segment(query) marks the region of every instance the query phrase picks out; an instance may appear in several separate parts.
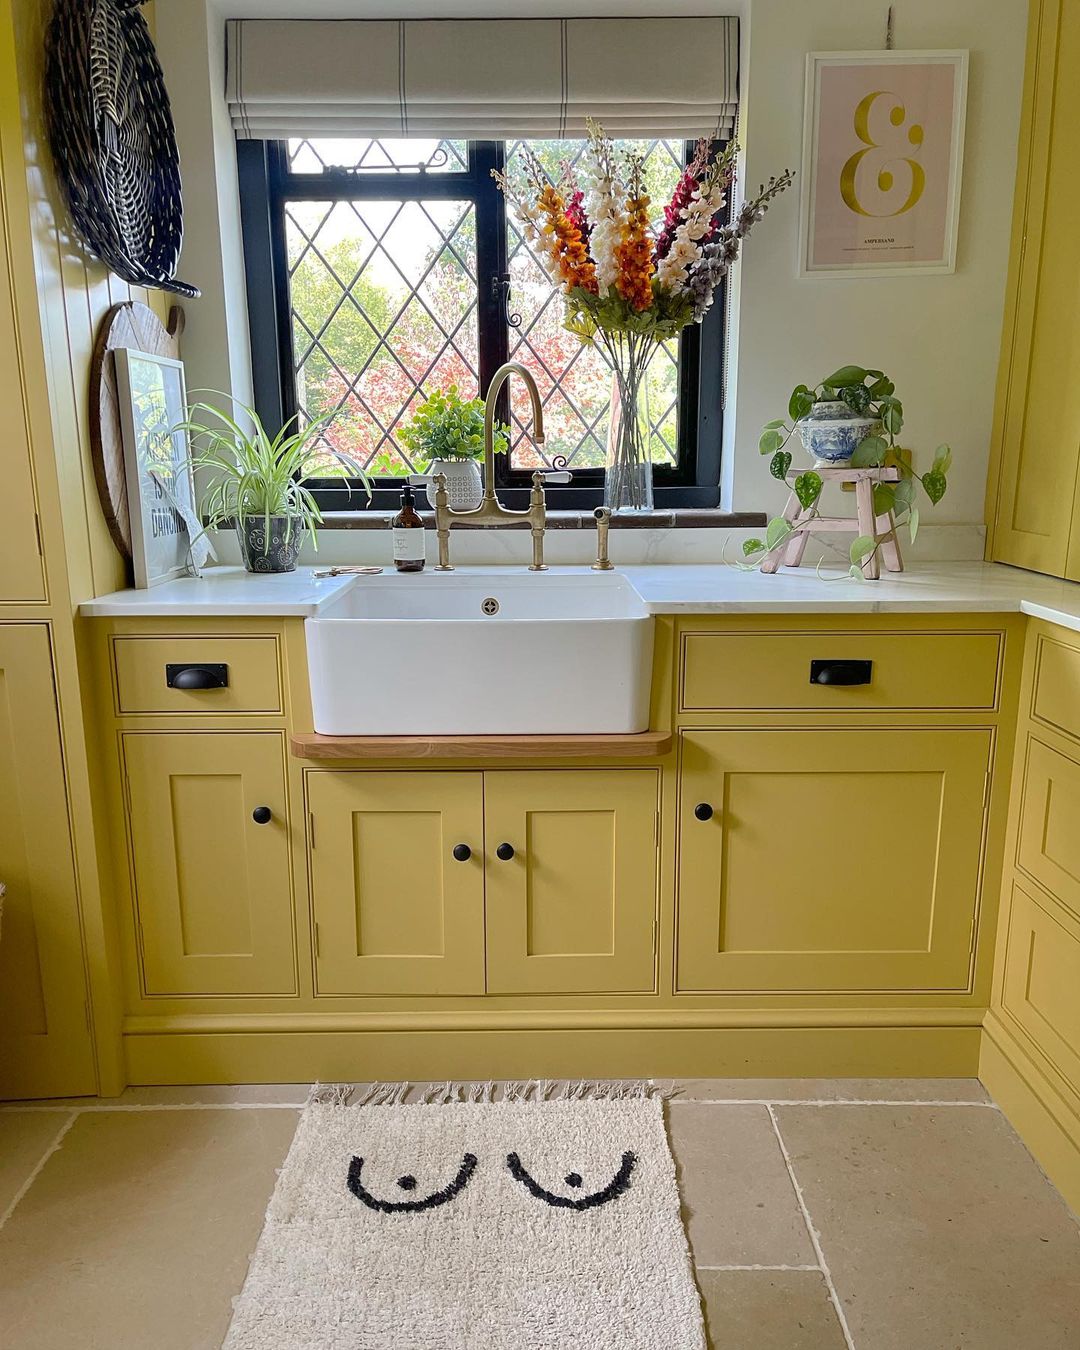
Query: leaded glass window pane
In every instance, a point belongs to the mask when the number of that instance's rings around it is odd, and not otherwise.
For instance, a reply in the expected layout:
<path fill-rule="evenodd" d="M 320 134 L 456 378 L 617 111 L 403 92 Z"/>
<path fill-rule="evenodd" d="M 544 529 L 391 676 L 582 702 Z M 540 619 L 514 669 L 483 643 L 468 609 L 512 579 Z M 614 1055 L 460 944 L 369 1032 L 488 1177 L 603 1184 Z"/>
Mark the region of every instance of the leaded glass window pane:
<path fill-rule="evenodd" d="M 288 162 L 290 171 L 299 174 L 318 174 L 330 169 L 343 169 L 356 172 L 360 176 L 374 172 L 393 173 L 441 173 L 464 172 L 468 166 L 467 142 L 462 140 L 382 139 L 355 139 L 340 137 L 307 138 L 288 141 Z"/>
<path fill-rule="evenodd" d="M 479 383 L 475 206 L 467 200 L 367 200 L 287 202 L 284 210 L 296 403 L 302 420 L 334 414 L 319 443 L 350 455 L 373 475 L 401 476 L 425 466 L 414 465 L 396 433 L 428 391 L 455 383 L 471 395 Z"/>

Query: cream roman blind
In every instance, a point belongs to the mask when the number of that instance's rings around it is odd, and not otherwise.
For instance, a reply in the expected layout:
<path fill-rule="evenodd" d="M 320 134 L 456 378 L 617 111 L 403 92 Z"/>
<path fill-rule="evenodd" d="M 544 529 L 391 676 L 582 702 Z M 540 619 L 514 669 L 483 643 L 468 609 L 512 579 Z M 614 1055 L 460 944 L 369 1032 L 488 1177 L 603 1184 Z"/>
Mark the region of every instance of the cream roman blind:
<path fill-rule="evenodd" d="M 325 135 L 485 139 L 582 137 L 588 116 L 596 118 L 616 138 L 656 136 L 677 139 L 732 132 L 737 104 L 738 19 L 721 17 L 603 19 L 389 20 L 230 20 L 227 26 L 227 96 L 237 137 L 276 139 Z"/>

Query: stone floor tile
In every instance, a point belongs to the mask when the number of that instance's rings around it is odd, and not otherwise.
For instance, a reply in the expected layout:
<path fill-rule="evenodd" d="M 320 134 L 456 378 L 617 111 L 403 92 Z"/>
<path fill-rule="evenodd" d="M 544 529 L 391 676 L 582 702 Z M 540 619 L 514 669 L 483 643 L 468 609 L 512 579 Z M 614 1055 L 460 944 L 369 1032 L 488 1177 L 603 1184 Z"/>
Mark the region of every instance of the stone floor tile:
<path fill-rule="evenodd" d="M 822 1100 L 881 1101 L 922 1101 L 989 1102 L 988 1095 L 978 1079 L 739 1079 L 687 1079 L 663 1080 L 663 1086 L 672 1092 L 675 1100 L 725 1101 L 730 1100 L 812 1101 Z"/>
<path fill-rule="evenodd" d="M 70 1113 L 0 1111 L 0 1215 L 5 1213 L 23 1185 L 70 1119 Z"/>
<path fill-rule="evenodd" d="M 819 1271 L 697 1271 L 697 1278 L 704 1302 L 709 1341 L 713 1350 L 845 1350 L 845 1340 L 823 1276 Z"/>
<path fill-rule="evenodd" d="M 857 1347 L 876 1350 L 1076 1350 L 1080 1342 L 1080 1228 L 999 1111 L 921 1107 L 850 1107 L 841 1109 L 787 1106 L 775 1108 L 780 1129 Z"/>
<path fill-rule="evenodd" d="M 296 1127 L 297 1114 L 288 1110 L 121 1111 L 80 1114 L 0 1232 L 0 1316 L 5 1345 L 32 1350 L 218 1350 L 261 1227 L 266 1206 Z"/>
<path fill-rule="evenodd" d="M 816 1261 L 767 1109 L 757 1106 L 730 1106 L 672 1102 L 667 1111 L 669 1133 L 678 1170 L 680 1189 L 694 1260 L 701 1265 L 764 1264 L 800 1265 Z"/>

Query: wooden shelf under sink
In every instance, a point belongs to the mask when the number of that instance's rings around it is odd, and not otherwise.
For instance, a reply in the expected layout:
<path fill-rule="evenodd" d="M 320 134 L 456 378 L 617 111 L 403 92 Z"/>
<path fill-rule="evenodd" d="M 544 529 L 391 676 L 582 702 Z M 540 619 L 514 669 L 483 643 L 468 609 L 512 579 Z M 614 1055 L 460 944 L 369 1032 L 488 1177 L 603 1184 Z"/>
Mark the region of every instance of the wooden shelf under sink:
<path fill-rule="evenodd" d="M 289 738 L 293 755 L 305 759 L 328 760 L 383 759 L 446 759 L 637 758 L 661 756 L 671 748 L 672 736 L 669 732 L 648 731 L 634 734 L 565 735 L 358 736 L 333 736 L 314 733 L 294 734 Z"/>

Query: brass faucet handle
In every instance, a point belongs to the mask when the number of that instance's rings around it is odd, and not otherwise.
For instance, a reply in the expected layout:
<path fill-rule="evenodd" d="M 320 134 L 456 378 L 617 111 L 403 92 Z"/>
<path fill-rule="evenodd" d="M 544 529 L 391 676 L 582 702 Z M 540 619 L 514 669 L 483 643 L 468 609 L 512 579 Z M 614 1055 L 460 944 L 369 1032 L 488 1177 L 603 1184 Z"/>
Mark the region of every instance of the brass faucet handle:
<path fill-rule="evenodd" d="M 596 520 L 597 544 L 597 558 L 592 566 L 592 570 L 604 571 L 613 570 L 614 566 L 611 562 L 608 554 L 609 530 L 612 513 L 610 509 L 605 507 L 601 507 L 594 510 L 593 515 Z"/>
<path fill-rule="evenodd" d="M 536 487 L 542 484 L 569 484 L 572 480 L 572 473 L 567 470 L 553 470 L 536 469 L 533 474 L 533 482 Z"/>

